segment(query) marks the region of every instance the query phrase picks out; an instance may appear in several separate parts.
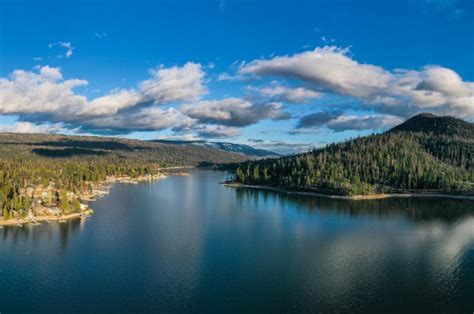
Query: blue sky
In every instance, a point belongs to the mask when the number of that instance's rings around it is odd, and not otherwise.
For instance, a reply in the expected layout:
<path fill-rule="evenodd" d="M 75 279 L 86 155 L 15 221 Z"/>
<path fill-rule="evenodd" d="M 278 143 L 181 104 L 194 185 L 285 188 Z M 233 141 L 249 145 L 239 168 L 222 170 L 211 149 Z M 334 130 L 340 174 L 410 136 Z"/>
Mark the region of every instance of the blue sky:
<path fill-rule="evenodd" d="M 284 151 L 294 151 L 384 130 L 414 114 L 425 111 L 441 114 L 449 114 L 472 120 L 474 113 L 473 88 L 474 72 L 474 5 L 472 1 L 438 0 L 404 1 L 219 1 L 42 1 L 0 0 L 0 131 L 79 133 L 121 136 L 146 139 L 157 138 L 199 138 L 237 142 Z"/>

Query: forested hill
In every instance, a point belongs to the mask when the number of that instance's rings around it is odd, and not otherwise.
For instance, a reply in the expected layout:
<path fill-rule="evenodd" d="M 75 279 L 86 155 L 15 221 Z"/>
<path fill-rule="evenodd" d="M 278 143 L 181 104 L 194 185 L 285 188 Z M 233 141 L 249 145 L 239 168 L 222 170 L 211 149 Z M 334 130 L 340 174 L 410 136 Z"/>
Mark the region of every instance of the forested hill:
<path fill-rule="evenodd" d="M 172 165 L 197 165 L 204 162 L 215 163 L 221 163 L 245 161 L 247 158 L 239 154 L 227 152 L 221 150 L 204 147 L 198 147 L 180 146 L 171 144 L 119 138 L 87 136 L 73 136 L 42 134 L 32 134 L 0 133 L 0 160 L 15 158 L 34 159 L 41 159 L 47 161 L 108 161 L 118 162 L 122 161 L 133 162 L 148 162 L 163 166 Z"/>
<path fill-rule="evenodd" d="M 13 219 L 25 217 L 31 214 L 35 215 L 36 207 L 44 205 L 51 208 L 60 207 L 63 215 L 79 209 L 81 196 L 92 191 L 94 186 L 101 183 L 109 177 L 128 177 L 132 178 L 147 177 L 157 174 L 161 168 L 170 166 L 197 165 L 204 163 L 242 162 L 248 158 L 242 155 L 204 147 L 192 147 L 125 139 L 61 135 L 0 133 L 0 219 Z M 35 196 L 38 192 L 47 194 L 47 200 L 38 201 Z"/>
<path fill-rule="evenodd" d="M 302 154 L 271 160 L 253 161 L 241 164 L 235 172 L 237 182 L 248 184 L 264 185 L 297 190 L 306 190 L 330 193 L 351 195 L 428 190 L 441 193 L 453 193 L 474 194 L 474 136 L 472 136 L 473 124 L 453 117 L 440 117 L 428 114 L 421 114 L 384 133 L 354 139 Z"/>

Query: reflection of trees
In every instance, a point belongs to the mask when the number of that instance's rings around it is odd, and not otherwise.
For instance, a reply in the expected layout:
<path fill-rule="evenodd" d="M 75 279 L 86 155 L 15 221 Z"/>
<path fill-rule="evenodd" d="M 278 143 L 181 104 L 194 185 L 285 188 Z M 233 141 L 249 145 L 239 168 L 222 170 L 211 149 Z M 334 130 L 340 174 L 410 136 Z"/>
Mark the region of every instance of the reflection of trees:
<path fill-rule="evenodd" d="M 66 249 L 68 242 L 71 233 L 73 233 L 77 232 L 80 228 L 80 219 L 73 219 L 75 220 L 70 220 L 65 223 L 61 223 L 59 226 L 61 247 Z"/>
<path fill-rule="evenodd" d="M 415 221 L 440 220 L 448 222 L 457 220 L 468 215 L 474 214 L 474 201 L 443 198 L 426 198 L 422 197 L 402 198 L 392 198 L 373 200 L 355 200 L 335 199 L 313 196 L 297 195 L 293 195 L 271 191 L 248 188 L 235 188 L 236 195 L 239 202 L 248 201 L 251 197 L 256 204 L 260 201 L 267 202 L 270 198 L 274 198 L 278 202 L 286 206 L 291 205 L 295 206 L 296 210 L 300 210 L 326 212 L 335 212 L 352 216 L 367 215 L 385 217 L 390 216 L 405 215 Z"/>
<path fill-rule="evenodd" d="M 16 243 L 20 240 L 25 241 L 30 241 L 35 242 L 44 240 L 47 241 L 51 238 L 52 233 L 59 231 L 59 240 L 62 248 L 66 248 L 71 234 L 76 233 L 80 231 L 81 219 L 73 219 L 75 220 L 70 220 L 64 223 L 59 223 L 55 222 L 49 223 L 43 222 L 43 225 L 34 227 L 27 225 L 23 227 L 11 226 L 5 226 L 0 233 L 3 240 L 10 240 L 14 243 Z"/>

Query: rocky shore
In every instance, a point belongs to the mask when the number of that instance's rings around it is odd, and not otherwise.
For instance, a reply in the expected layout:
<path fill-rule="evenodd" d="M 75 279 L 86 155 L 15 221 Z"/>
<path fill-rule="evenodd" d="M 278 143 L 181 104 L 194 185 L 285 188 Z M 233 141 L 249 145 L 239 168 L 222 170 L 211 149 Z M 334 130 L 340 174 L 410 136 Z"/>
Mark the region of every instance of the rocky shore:
<path fill-rule="evenodd" d="M 108 176 L 105 181 L 97 183 L 90 183 L 90 188 L 87 192 L 77 193 L 67 192 L 68 199 L 73 200 L 79 200 L 80 209 L 76 211 L 63 214 L 57 206 L 48 205 L 48 200 L 51 199 L 52 195 L 59 192 L 51 184 L 48 188 L 32 187 L 24 188 L 23 193 L 29 196 L 33 199 L 33 204 L 26 217 L 15 217 L 8 219 L 0 218 L 0 227 L 7 226 L 16 226 L 21 227 L 26 224 L 33 225 L 38 225 L 42 222 L 65 222 L 72 219 L 86 218 L 93 214 L 93 210 L 89 207 L 87 203 L 95 200 L 98 198 L 108 194 L 113 184 L 118 183 L 136 184 L 140 182 L 150 182 L 162 179 L 167 176 L 161 172 L 153 175 L 148 175 L 136 177 L 122 176 Z"/>

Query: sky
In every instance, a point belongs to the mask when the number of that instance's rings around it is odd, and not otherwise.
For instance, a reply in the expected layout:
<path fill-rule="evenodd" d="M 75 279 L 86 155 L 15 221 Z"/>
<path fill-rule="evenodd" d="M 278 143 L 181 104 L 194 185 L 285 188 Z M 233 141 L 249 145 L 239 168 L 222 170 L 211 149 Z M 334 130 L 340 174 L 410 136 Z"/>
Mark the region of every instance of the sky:
<path fill-rule="evenodd" d="M 146 139 L 197 139 L 242 143 L 283 153 L 297 152 L 358 136 L 384 131 L 420 112 L 455 116 L 472 122 L 474 117 L 474 1 L 469 0 L 289 1 L 212 0 L 192 1 L 116 1 L 0 0 L 0 131 L 99 135 Z"/>

